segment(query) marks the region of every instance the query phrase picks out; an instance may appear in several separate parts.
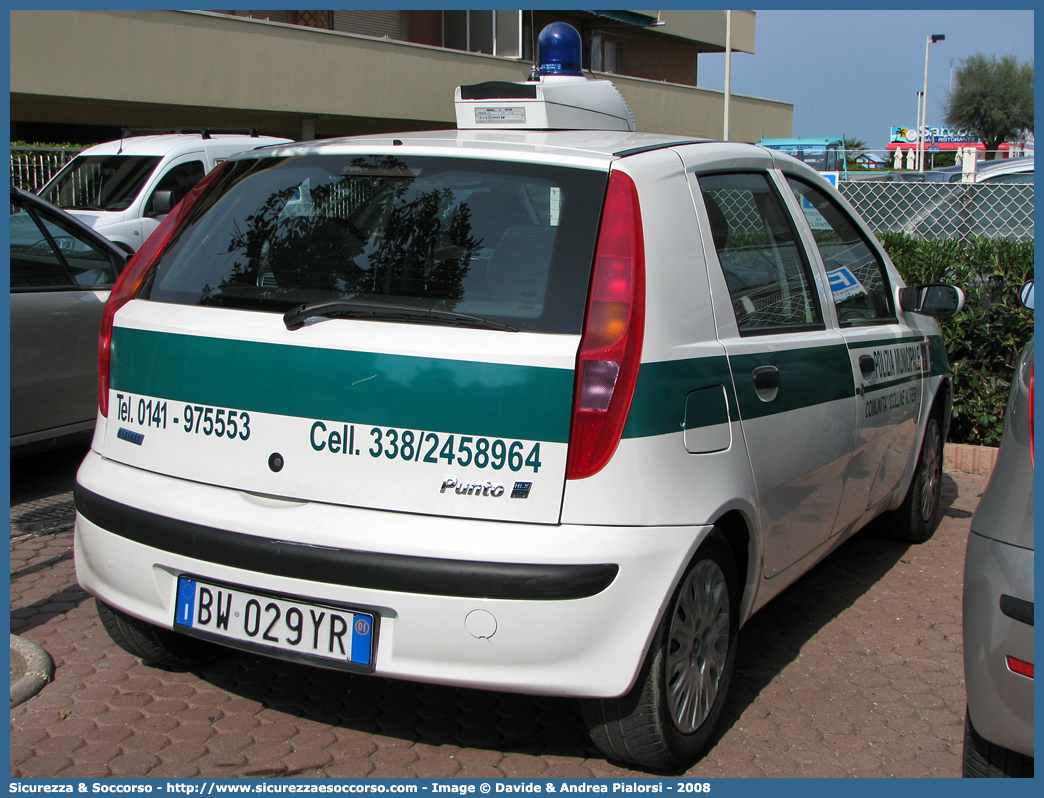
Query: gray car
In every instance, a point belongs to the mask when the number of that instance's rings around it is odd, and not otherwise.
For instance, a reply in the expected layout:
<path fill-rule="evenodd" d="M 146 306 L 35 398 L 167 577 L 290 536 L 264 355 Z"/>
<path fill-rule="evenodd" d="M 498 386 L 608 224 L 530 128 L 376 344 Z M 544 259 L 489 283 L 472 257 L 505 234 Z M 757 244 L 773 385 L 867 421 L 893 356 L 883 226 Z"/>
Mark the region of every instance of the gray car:
<path fill-rule="evenodd" d="M 1006 414 L 1002 442 L 995 470 L 972 521 L 965 566 L 963 605 L 964 656 L 968 706 L 965 728 L 963 771 L 965 777 L 1033 777 L 1034 638 L 1033 633 L 1034 560 L 1033 437 L 1033 341 L 1022 352 L 1016 367 Z M 1031 282 L 1022 291 L 1023 305 L 1033 310 L 1033 290 Z"/>
<path fill-rule="evenodd" d="M 1034 157 L 1021 157 L 996 160 L 979 165 L 975 179 L 976 183 L 1015 184 L 1034 184 Z"/>
<path fill-rule="evenodd" d="M 983 183 L 1032 184 L 1034 180 L 1034 157 L 1020 157 L 978 162 L 974 182 Z M 923 178 L 923 182 L 941 182 L 950 183 L 962 181 L 963 170 L 960 164 L 954 166 L 944 167 L 926 172 Z"/>
<path fill-rule="evenodd" d="M 78 220 L 36 196 L 12 186 L 10 226 L 10 349 L 11 453 L 15 455 L 85 438 L 93 431 L 97 409 L 97 354 L 100 322 L 107 297 L 128 255 Z"/>

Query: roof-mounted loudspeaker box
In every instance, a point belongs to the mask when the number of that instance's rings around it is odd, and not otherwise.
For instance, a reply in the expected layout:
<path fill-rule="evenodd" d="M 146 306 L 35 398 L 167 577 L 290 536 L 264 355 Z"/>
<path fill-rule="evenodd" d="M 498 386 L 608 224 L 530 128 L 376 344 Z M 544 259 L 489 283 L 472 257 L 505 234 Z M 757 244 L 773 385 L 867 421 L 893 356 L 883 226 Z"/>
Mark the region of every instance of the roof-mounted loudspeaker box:
<path fill-rule="evenodd" d="M 538 60 L 532 80 L 517 83 L 496 81 L 458 87 L 455 96 L 457 129 L 520 129 L 543 130 L 567 129 L 635 131 L 635 125 L 632 114 L 622 96 L 611 81 L 585 79 L 580 68 L 581 44 L 578 32 L 566 23 L 557 22 L 545 27 L 538 38 Z"/>

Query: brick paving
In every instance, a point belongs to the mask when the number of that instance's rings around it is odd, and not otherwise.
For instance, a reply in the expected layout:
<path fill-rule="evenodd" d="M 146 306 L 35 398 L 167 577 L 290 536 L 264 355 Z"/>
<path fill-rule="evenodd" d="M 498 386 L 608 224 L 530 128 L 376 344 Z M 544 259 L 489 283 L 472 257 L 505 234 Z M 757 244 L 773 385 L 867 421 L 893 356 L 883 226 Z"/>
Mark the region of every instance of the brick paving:
<path fill-rule="evenodd" d="M 75 582 L 71 530 L 61 515 L 71 498 L 71 470 L 64 484 L 26 493 L 12 488 L 11 631 L 45 648 L 55 661 L 55 679 L 35 697 L 11 710 L 10 772 L 13 777 L 506 777 L 622 777 L 650 775 L 607 762 L 589 745 L 575 701 L 448 688 L 330 672 L 238 653 L 193 673 L 170 673 L 146 667 L 111 643 L 98 621 L 93 601 Z M 865 532 L 855 537 L 759 613 L 743 628 L 732 695 L 710 749 L 685 775 L 695 777 L 959 777 L 965 701 L 961 644 L 961 577 L 970 518 L 988 477 L 947 471 L 943 482 L 944 519 L 934 538 L 925 545 L 906 547 Z"/>

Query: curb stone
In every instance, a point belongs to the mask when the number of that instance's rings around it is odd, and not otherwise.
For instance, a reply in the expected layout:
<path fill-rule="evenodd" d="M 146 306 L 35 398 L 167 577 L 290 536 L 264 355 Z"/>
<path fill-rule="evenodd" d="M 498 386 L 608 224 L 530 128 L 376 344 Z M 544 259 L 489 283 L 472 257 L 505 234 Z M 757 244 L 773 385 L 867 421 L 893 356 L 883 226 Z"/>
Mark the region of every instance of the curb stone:
<path fill-rule="evenodd" d="M 990 476 L 995 466 L 999 451 L 998 447 L 964 444 L 946 443 L 944 449 L 944 470 L 954 470 L 977 475 Z"/>
<path fill-rule="evenodd" d="M 54 664 L 48 653 L 35 644 L 11 633 L 10 637 L 11 671 L 10 706 L 15 707 L 37 694 L 52 679 L 54 672 Z"/>

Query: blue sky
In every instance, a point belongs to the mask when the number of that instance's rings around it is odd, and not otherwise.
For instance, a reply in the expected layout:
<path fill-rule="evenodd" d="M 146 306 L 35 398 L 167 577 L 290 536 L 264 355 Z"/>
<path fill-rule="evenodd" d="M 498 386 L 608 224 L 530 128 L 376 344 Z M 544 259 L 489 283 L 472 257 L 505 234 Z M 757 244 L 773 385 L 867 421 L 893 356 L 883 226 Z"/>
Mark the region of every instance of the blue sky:
<path fill-rule="evenodd" d="M 794 136 L 842 135 L 864 140 L 870 149 L 885 149 L 891 126 L 916 126 L 917 92 L 923 90 L 926 40 L 930 34 L 945 33 L 945 41 L 932 44 L 929 58 L 928 125 L 943 125 L 952 69 L 956 71 L 964 58 L 977 54 L 992 56 L 1013 55 L 1023 62 L 1034 61 L 1034 12 L 1030 10 L 896 10 L 845 11 L 821 10 L 764 10 L 757 13 L 755 54 L 734 53 L 732 65 L 732 92 L 794 103 Z M 699 84 L 709 89 L 724 90 L 725 55 L 702 55 L 699 60 Z"/>

